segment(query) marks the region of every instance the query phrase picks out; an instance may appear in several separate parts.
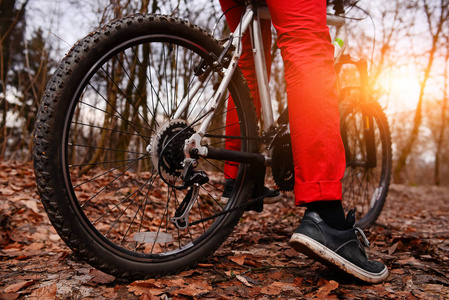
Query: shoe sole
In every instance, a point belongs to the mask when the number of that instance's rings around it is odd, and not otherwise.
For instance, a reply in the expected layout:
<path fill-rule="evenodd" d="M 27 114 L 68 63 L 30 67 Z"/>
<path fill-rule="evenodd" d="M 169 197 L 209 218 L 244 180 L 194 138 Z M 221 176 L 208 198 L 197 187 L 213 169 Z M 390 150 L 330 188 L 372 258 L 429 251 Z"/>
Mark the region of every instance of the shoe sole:
<path fill-rule="evenodd" d="M 346 273 L 366 282 L 373 283 L 379 283 L 386 279 L 388 275 L 388 270 L 386 266 L 381 272 L 377 273 L 368 272 L 342 257 L 336 253 L 320 243 L 305 235 L 297 233 L 294 233 L 290 241 L 290 245 L 297 251 L 306 255 L 330 267 L 336 267 Z"/>

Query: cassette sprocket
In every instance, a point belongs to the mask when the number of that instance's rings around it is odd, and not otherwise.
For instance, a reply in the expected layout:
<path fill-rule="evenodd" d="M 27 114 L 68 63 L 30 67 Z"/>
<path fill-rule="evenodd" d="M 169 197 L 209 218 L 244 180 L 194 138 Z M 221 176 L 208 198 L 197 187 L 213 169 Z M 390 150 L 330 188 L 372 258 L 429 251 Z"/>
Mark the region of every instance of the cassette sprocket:
<path fill-rule="evenodd" d="M 177 177 L 179 177 L 183 168 L 182 163 L 184 159 L 184 150 L 185 140 L 189 138 L 195 132 L 192 128 L 188 126 L 184 120 L 171 120 L 171 121 L 160 127 L 152 143 L 151 157 L 154 166 L 161 169 L 164 178 L 173 180 Z"/>

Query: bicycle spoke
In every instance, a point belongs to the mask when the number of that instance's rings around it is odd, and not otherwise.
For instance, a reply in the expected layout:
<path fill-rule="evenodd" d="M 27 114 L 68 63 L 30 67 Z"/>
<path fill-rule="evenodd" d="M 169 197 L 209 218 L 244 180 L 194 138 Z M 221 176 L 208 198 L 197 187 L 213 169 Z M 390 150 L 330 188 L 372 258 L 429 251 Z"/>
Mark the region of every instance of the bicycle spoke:
<path fill-rule="evenodd" d="M 89 260 L 93 266 L 117 276 L 135 277 L 171 274 L 214 251 L 229 233 L 243 212 L 242 205 L 250 191 L 252 181 L 249 163 L 237 165 L 238 180 L 232 196 L 225 204 L 221 199 L 226 182 L 225 161 L 197 158 L 190 171 L 184 152 L 186 141 L 193 136 L 202 138 L 199 146 L 215 145 L 217 149 L 225 149 L 226 140 L 238 140 L 242 152 L 257 152 L 257 118 L 241 71 L 235 72 L 215 103 L 217 88 L 223 81 L 223 74 L 213 64 L 223 51 L 223 46 L 210 36 L 197 28 L 170 16 L 148 15 L 117 20 L 79 42 L 60 64 L 40 107 L 36 129 L 36 150 L 34 154 L 40 172 L 39 189 L 44 196 L 42 201 L 51 216 L 58 233 L 67 238 L 66 243 L 77 254 Z M 184 174 L 207 174 L 208 182 L 200 185 L 181 178 Z M 230 127 L 239 131 L 226 138 L 226 116 L 231 112 L 239 118 Z M 235 104 L 228 109 L 231 94 Z"/>
<path fill-rule="evenodd" d="M 167 231 L 169 220 L 169 214 L 168 214 L 171 196 L 174 189 L 170 189 L 170 187 L 167 191 L 167 200 L 164 212 L 163 213 L 161 218 L 160 219 L 159 227 L 158 227 L 156 236 L 160 234 L 164 220 L 167 227 L 165 228 L 167 233 Z M 154 242 L 150 252 L 150 254 L 152 254 L 156 243 Z"/>
<path fill-rule="evenodd" d="M 103 176 L 129 164 L 131 165 L 124 171 L 121 174 L 114 178 L 114 180 L 110 182 L 105 186 L 98 192 L 87 201 L 81 206 L 85 206 L 88 203 L 99 194 L 114 182 L 120 177 L 128 170 L 132 168 L 135 163 L 141 159 L 142 158 L 139 158 L 135 160 L 121 166 L 117 168 L 115 168 L 111 170 L 101 174 L 89 180 L 77 185 L 73 187 L 75 189 L 86 183 L 91 182 L 98 178 Z"/>
<path fill-rule="evenodd" d="M 120 130 L 114 129 L 109 128 L 95 125 L 82 123 L 80 122 L 72 122 L 72 124 L 84 126 L 98 129 L 103 130 L 119 133 L 119 134 L 130 135 L 140 137 L 140 135 L 135 133 L 132 133 Z M 144 136 L 149 139 L 152 137 L 148 136 Z"/>
<path fill-rule="evenodd" d="M 111 116 L 117 119 L 121 120 L 126 121 L 123 117 L 115 115 L 111 113 L 101 109 L 95 106 L 85 102 L 81 101 L 79 101 L 79 103 L 90 107 L 95 110 L 97 110 L 101 112 Z M 133 122 L 128 120 L 129 123 L 137 127 L 141 127 L 142 129 L 151 130 L 153 133 L 154 131 L 154 130 L 150 128 L 145 127 L 139 124 L 133 123 Z M 139 134 L 135 134 L 140 137 L 141 135 Z M 72 122 L 72 124 L 77 124 L 74 122 Z M 110 130 L 112 131 L 111 128 Z"/>
<path fill-rule="evenodd" d="M 69 165 L 70 168 L 80 167 L 87 166 L 95 166 L 108 164 L 119 163 L 134 161 L 134 159 L 127 159 L 125 160 L 107 161 L 101 161 L 93 163 L 78 164 L 74 165 Z"/>
<path fill-rule="evenodd" d="M 77 147 L 81 147 L 93 149 L 98 149 L 110 151 L 119 152 L 129 153 L 134 154 L 143 155 L 147 155 L 147 153 L 144 153 L 132 151 L 117 149 L 109 148 L 96 146 L 92 146 L 79 144 L 74 144 L 70 143 L 67 145 Z"/>
<path fill-rule="evenodd" d="M 135 128 L 134 128 L 132 123 L 122 116 L 122 114 L 118 111 L 116 107 L 109 102 L 106 98 L 97 91 L 97 92 L 104 101 L 120 116 L 120 118 L 130 125 L 136 133 L 138 133 L 140 137 L 141 137 L 148 143 L 150 142 Z M 92 85 L 90 86 L 94 89 L 95 89 Z"/>
<path fill-rule="evenodd" d="M 73 188 L 83 195 L 88 189 L 81 186 L 88 184 L 99 187 L 88 192 L 89 196 L 80 205 L 87 212 L 92 209 L 91 223 L 101 228 L 103 235 L 121 247 L 128 247 L 133 251 L 144 251 L 152 255 L 181 248 L 195 240 L 199 235 L 204 234 L 213 222 L 198 222 L 198 225 L 182 230 L 176 227 L 170 218 L 185 197 L 184 193 L 166 185 L 178 180 L 175 176 L 164 183 L 153 165 L 160 162 L 160 158 L 151 158 L 153 151 L 161 151 L 162 145 L 155 148 L 152 144 L 156 135 L 166 134 L 165 130 L 158 129 L 169 121 L 181 106 L 185 107 L 182 117 L 193 131 L 197 130 L 203 121 L 210 113 L 209 109 L 214 94 L 212 86 L 217 83 L 217 77 L 210 67 L 204 67 L 202 79 L 194 74 L 194 69 L 205 61 L 193 52 L 178 45 L 161 43 L 151 43 L 131 47 L 127 50 L 116 54 L 100 67 L 80 99 L 78 109 L 72 124 L 74 130 L 90 130 L 91 134 L 101 134 L 107 138 L 95 140 L 84 134 L 68 143 L 71 155 L 76 159 L 69 167 L 79 174 L 86 174 L 85 170 L 98 169 L 95 175 L 90 174 L 86 179 L 76 183 Z M 223 190 L 224 181 L 215 183 L 207 182 L 207 188 L 201 187 L 200 192 L 188 216 L 198 221 L 214 214 L 214 210 L 223 211 L 223 204 L 219 201 Z M 240 120 L 232 124 L 224 125 L 224 118 L 226 114 L 236 110 L 236 106 L 226 109 L 226 102 L 230 96 L 226 93 L 216 109 L 215 119 L 220 118 L 223 122 L 216 122 L 206 130 L 208 134 L 224 133 L 227 126 L 240 126 Z M 201 167 L 225 177 L 223 167 L 225 162 L 201 159 Z M 131 174 L 142 167 L 146 169 L 152 167 L 150 175 L 143 181 L 137 177 L 138 186 L 126 182 Z M 98 211 L 93 210 L 99 201 L 95 201 L 101 193 L 114 200 L 102 204 L 102 208 Z M 214 146 L 223 146 L 228 139 L 211 137 Z M 123 183 L 127 183 L 123 195 L 116 187 Z M 161 136 L 158 144 L 172 139 Z M 131 237 L 136 233 L 143 233 L 135 241 Z M 172 243 L 164 240 L 170 236 L 174 237 Z M 162 169 L 164 176 L 173 171 Z M 189 72 L 180 72 L 184 68 L 188 68 Z M 124 140 L 116 143 L 112 138 Z M 190 91 L 195 86 L 195 92 Z M 112 90 L 113 96 L 108 96 Z"/>

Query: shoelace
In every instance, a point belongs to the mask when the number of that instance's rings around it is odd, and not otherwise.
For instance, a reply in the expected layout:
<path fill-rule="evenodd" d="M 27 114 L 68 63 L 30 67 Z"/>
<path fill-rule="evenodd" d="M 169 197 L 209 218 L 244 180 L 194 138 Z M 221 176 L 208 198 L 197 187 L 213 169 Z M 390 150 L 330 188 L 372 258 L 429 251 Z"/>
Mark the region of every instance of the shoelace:
<path fill-rule="evenodd" d="M 363 231 L 363 230 L 358 227 L 354 227 L 356 231 L 356 235 L 358 232 L 362 238 L 362 240 L 364 244 L 366 247 L 370 247 L 370 244 Z"/>

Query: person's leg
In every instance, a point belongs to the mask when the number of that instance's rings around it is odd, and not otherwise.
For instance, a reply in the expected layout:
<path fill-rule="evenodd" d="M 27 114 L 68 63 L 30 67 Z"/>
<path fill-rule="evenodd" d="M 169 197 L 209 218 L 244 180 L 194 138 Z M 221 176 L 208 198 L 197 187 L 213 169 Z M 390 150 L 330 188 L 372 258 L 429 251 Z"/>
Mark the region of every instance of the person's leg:
<path fill-rule="evenodd" d="M 382 263 L 368 260 L 357 238 L 357 229 L 346 227 L 344 212 L 341 204 L 342 190 L 341 180 L 345 169 L 345 158 L 344 149 L 340 134 L 338 102 L 335 86 L 335 75 L 333 63 L 333 47 L 330 42 L 329 31 L 326 25 L 326 0 L 268 0 L 272 21 L 278 33 L 278 44 L 284 61 L 293 156 L 295 168 L 295 183 L 294 192 L 296 205 L 304 205 L 308 208 L 299 228 L 292 236 L 291 245 L 297 250 L 368 282 L 377 282 L 386 278 L 388 271 Z"/>
<path fill-rule="evenodd" d="M 327 223 L 338 230 L 344 223 L 344 213 L 341 203 L 342 190 L 340 181 L 343 176 L 345 168 L 345 161 L 344 150 L 340 134 L 338 100 L 335 88 L 335 75 L 333 63 L 333 47 L 330 42 L 329 30 L 326 24 L 326 1 L 288 1 L 268 1 L 273 23 L 278 33 L 278 44 L 284 61 L 290 119 L 292 146 L 295 169 L 295 199 L 297 205 L 305 205 L 318 212 Z"/>
<path fill-rule="evenodd" d="M 341 179 L 345 169 L 345 158 L 344 149 L 340 134 L 338 100 L 335 88 L 335 74 L 333 62 L 333 47 L 330 41 L 328 28 L 326 24 L 326 4 L 324 0 L 308 0 L 304 1 L 280 0 L 268 1 L 273 23 L 278 33 L 278 43 L 284 62 L 290 120 L 292 146 L 295 168 L 295 197 L 297 206 L 318 201 L 340 200 L 342 195 Z"/>
<path fill-rule="evenodd" d="M 257 116 L 260 116 L 260 112 L 261 106 L 252 51 L 251 39 L 248 30 L 242 38 L 242 54 L 239 60 L 239 67 L 243 74 L 248 84 L 255 104 Z M 236 0 L 220 0 L 221 5 L 231 31 L 234 31 L 240 22 L 244 9 L 243 5 L 239 6 Z M 232 97 L 230 97 L 227 104 L 226 127 L 225 134 L 229 136 L 240 136 L 240 131 L 239 122 Z M 239 163 L 226 161 L 224 169 L 225 177 L 227 181 L 223 195 L 221 200 L 227 200 L 232 190 L 237 174 Z M 261 23 L 263 39 L 265 43 L 264 47 L 267 69 L 269 77 L 271 62 L 271 20 L 262 20 Z M 240 151 L 241 147 L 241 143 L 239 139 L 230 139 L 226 141 L 225 148 L 231 150 Z M 281 196 L 279 193 L 271 193 L 271 196 L 265 199 L 265 203 L 272 203 L 280 200 Z M 264 188 L 265 193 L 272 192 L 268 189 Z"/>
<path fill-rule="evenodd" d="M 251 40 L 249 32 L 246 32 L 242 39 L 242 54 L 239 60 L 239 67 L 243 74 L 247 82 L 254 100 L 256 110 L 258 117 L 260 114 L 260 103 L 259 92 L 257 84 L 256 76 L 252 51 Z M 238 1 L 230 0 L 220 0 L 223 12 L 226 12 L 226 18 L 231 31 L 234 31 L 240 22 L 244 9 L 244 5 L 238 6 Z M 231 136 L 240 136 L 240 126 L 239 128 L 237 113 L 232 98 L 228 100 L 226 122 L 226 135 Z M 271 23 L 268 19 L 261 22 L 262 28 L 263 40 L 265 41 L 264 48 L 265 53 L 270 53 L 271 43 Z M 238 163 L 232 162 L 225 162 L 225 176 L 229 179 L 236 179 L 238 168 Z M 240 140 L 236 139 L 226 140 L 226 149 L 240 151 Z M 266 55 L 266 64 L 269 72 L 271 64 L 271 55 Z"/>

